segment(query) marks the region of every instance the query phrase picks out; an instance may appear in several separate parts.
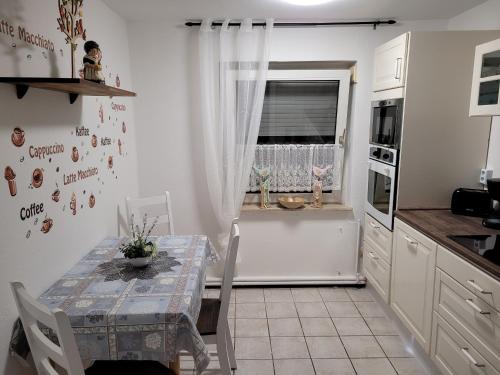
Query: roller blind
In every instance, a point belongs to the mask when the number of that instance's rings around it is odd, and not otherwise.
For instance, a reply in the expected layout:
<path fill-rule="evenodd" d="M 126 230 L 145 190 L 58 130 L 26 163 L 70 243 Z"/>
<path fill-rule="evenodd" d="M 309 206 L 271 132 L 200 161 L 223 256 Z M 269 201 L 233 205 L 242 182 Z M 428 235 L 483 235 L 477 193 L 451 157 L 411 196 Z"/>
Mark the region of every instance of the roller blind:
<path fill-rule="evenodd" d="M 267 81 L 259 137 L 259 144 L 293 144 L 334 143 L 339 89 L 339 81 L 335 80 L 329 81 L 319 81 L 315 80 L 307 81 Z"/>

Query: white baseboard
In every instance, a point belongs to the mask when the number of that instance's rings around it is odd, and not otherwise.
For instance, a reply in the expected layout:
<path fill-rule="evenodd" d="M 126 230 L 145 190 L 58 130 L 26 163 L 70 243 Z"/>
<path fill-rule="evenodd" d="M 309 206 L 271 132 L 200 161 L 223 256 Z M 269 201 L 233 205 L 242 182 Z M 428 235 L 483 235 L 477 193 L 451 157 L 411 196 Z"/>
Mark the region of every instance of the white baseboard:
<path fill-rule="evenodd" d="M 352 276 L 339 276 L 318 278 L 316 277 L 299 277 L 295 278 L 291 277 L 235 277 L 233 281 L 233 286 L 272 285 L 354 285 L 352 284 L 363 285 L 366 283 L 366 278 L 361 275 L 354 275 Z M 207 277 L 206 284 L 208 286 L 220 286 L 221 282 L 221 278 L 213 277 Z"/>

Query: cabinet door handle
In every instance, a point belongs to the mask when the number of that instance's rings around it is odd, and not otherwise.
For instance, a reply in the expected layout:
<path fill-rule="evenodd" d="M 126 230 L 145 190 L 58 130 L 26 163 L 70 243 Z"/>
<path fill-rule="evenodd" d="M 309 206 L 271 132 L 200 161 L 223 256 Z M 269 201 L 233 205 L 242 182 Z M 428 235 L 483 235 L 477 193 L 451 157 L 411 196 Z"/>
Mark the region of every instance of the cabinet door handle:
<path fill-rule="evenodd" d="M 490 313 L 489 311 L 485 311 L 480 308 L 479 306 L 474 303 L 472 299 L 465 299 L 465 302 L 470 306 L 477 312 L 480 314 L 485 315 L 489 315 Z"/>
<path fill-rule="evenodd" d="M 376 223 L 371 222 L 369 223 L 372 228 L 377 230 L 380 229 L 380 226 L 375 224 Z"/>
<path fill-rule="evenodd" d="M 401 68 L 402 58 L 397 58 L 396 61 L 396 68 L 395 79 L 399 80 L 401 77 Z"/>
<path fill-rule="evenodd" d="M 403 237 L 405 238 L 405 239 L 408 243 L 409 244 L 413 246 L 417 246 L 418 244 L 419 243 L 408 236 Z"/>
<path fill-rule="evenodd" d="M 378 260 L 379 258 L 377 255 L 376 257 L 372 251 L 369 251 L 368 254 L 372 260 Z"/>
<path fill-rule="evenodd" d="M 462 348 L 461 350 L 462 352 L 472 364 L 476 367 L 485 367 L 485 365 L 483 364 L 479 364 L 472 356 L 469 352 L 469 349 L 467 348 Z"/>
<path fill-rule="evenodd" d="M 477 291 L 483 294 L 492 294 L 492 292 L 486 291 L 481 287 L 477 284 L 476 284 L 474 280 L 467 280 L 467 283 L 473 288 Z"/>

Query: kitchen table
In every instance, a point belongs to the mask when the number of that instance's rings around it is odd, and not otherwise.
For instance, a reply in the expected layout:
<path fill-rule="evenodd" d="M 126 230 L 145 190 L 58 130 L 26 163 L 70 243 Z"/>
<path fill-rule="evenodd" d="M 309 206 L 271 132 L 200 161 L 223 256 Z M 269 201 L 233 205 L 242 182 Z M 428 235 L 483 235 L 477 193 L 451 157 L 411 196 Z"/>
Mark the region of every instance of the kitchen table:
<path fill-rule="evenodd" d="M 76 341 L 83 361 L 104 360 L 153 360 L 165 363 L 178 361 L 178 353 L 185 349 L 193 356 L 196 368 L 199 373 L 207 367 L 209 360 L 207 349 L 196 327 L 204 288 L 207 263 L 217 261 L 217 255 L 207 236 L 195 235 L 152 237 L 158 248 L 158 255 L 147 268 L 133 268 L 119 251 L 120 245 L 126 242 L 127 238 L 106 238 L 77 263 L 74 267 L 42 294 L 39 300 L 49 308 L 60 308 L 68 315 L 75 334 Z"/>

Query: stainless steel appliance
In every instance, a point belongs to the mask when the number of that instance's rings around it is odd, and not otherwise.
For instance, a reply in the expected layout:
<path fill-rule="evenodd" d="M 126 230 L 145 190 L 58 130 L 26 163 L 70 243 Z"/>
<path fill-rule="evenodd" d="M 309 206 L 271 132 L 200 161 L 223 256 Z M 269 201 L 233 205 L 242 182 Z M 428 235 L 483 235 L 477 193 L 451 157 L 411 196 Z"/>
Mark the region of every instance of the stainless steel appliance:
<path fill-rule="evenodd" d="M 491 199 L 491 203 L 489 215 L 483 221 L 483 225 L 486 227 L 496 229 L 500 229 L 500 178 L 495 178 L 487 180 L 488 191 Z"/>
<path fill-rule="evenodd" d="M 372 145 L 377 145 L 392 149 L 399 149 L 401 137 L 403 106 L 403 98 L 399 99 L 392 99 L 372 102 L 372 110 L 370 132 L 370 139 L 369 143 Z"/>
<path fill-rule="evenodd" d="M 370 146 L 370 159 L 368 163 L 368 189 L 366 207 L 366 212 L 381 223 L 386 227 L 391 230 L 393 229 L 393 224 L 397 186 L 397 174 L 398 152 L 397 150 L 379 146 Z"/>

